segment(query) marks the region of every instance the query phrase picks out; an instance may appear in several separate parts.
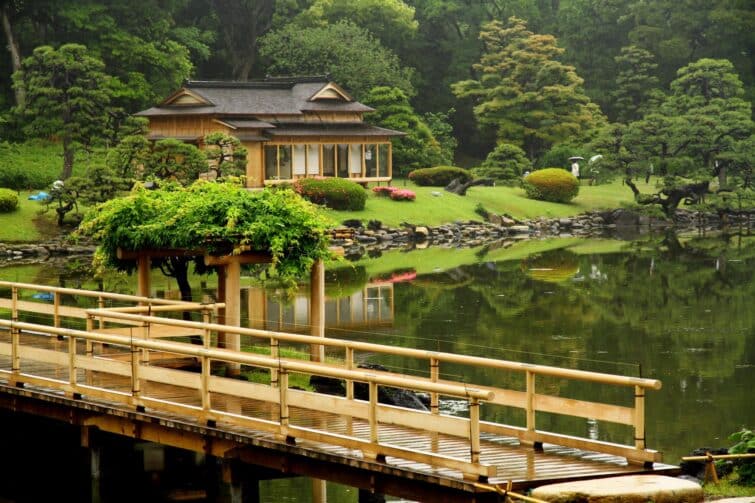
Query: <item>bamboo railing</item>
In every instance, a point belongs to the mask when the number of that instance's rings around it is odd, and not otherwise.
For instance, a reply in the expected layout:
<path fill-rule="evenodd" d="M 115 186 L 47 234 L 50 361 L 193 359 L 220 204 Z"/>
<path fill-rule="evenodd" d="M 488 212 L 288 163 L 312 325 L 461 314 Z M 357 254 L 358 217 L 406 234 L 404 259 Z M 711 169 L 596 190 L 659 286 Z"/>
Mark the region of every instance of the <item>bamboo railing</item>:
<path fill-rule="evenodd" d="M 213 334 L 231 331 L 227 325 L 208 322 L 211 315 L 220 305 L 206 305 L 0 281 L 0 287 L 11 287 L 11 300 L 0 298 L 0 307 L 10 310 L 10 320 L 0 320 L 0 329 L 11 332 L 10 343 L 0 343 L 0 355 L 11 355 L 11 368 L 3 371 L 11 382 L 51 385 L 73 396 L 84 395 L 118 400 L 129 405 L 191 415 L 199 421 L 220 421 L 269 432 L 285 438 L 300 438 L 358 449 L 371 458 L 394 456 L 460 471 L 467 477 L 487 477 L 494 473 L 494 467 L 480 464 L 480 434 L 494 434 L 517 438 L 520 442 L 538 447 L 548 443 L 620 456 L 633 463 L 650 463 L 662 460 L 659 452 L 645 448 L 645 390 L 660 390 L 660 381 L 648 379 L 368 343 L 238 327 L 232 327 L 232 332 L 270 345 L 270 357 L 212 347 Z M 536 429 L 537 414 L 543 412 L 601 420 L 630 426 L 634 431 L 635 445 L 616 444 Z M 461 437 L 469 441 L 469 455 L 466 459 L 451 458 L 431 452 L 419 452 L 380 442 L 379 424 L 400 426 Z M 625 388 L 633 395 L 633 407 L 547 395 L 537 388 L 538 380 L 551 377 Z M 289 407 L 311 410 L 324 410 L 370 423 L 367 439 L 289 424 Z M 526 382 L 524 389 L 508 389 L 441 379 L 441 366 L 451 364 L 521 374 Z M 356 353 L 379 353 L 426 361 L 429 378 L 372 370 L 365 372 L 357 368 Z M 133 304 L 128 306 L 106 307 L 99 299 L 97 308 L 72 310 L 18 299 L 20 289 L 90 296 Z M 252 418 L 212 407 L 214 395 L 254 399 L 274 404 L 281 410 L 276 420 Z M 430 395 L 430 413 L 378 404 L 377 394 L 381 385 L 425 392 Z M 288 388 L 291 372 L 343 380 L 346 390 L 345 398 Z M 282 343 L 314 345 L 343 352 L 341 363 L 318 363 L 279 356 Z M 242 381 L 212 374 L 211 362 L 223 362 L 265 369 L 270 373 L 270 385 Z M 180 404 L 145 395 L 143 388 L 146 383 L 179 384 L 200 394 L 197 405 Z M 480 407 L 484 403 L 523 409 L 527 424 L 523 427 L 481 420 Z M 150 365 L 150 355 L 159 352 L 199 359 L 202 371 L 194 373 Z M 128 378 L 131 389 L 114 391 L 100 388 L 80 379 L 80 371 L 96 371 Z M 25 332 L 41 333 L 68 340 L 67 352 L 25 347 L 21 335 Z M 52 380 L 24 372 L 21 359 L 65 366 L 68 379 Z M 438 402 L 443 395 L 468 400 L 469 417 L 441 415 Z M 118 346 L 130 353 L 130 361 L 104 360 L 98 353 L 98 345 Z M 51 326 L 18 321 L 20 312 L 57 313 Z M 204 322 L 187 321 L 157 316 L 163 312 L 201 309 Z M 59 319 L 62 315 L 86 319 L 86 330 L 60 328 Z M 167 335 L 193 334 L 202 337 L 202 346 L 158 338 Z M 354 398 L 354 382 L 368 383 L 369 398 L 366 402 Z"/>

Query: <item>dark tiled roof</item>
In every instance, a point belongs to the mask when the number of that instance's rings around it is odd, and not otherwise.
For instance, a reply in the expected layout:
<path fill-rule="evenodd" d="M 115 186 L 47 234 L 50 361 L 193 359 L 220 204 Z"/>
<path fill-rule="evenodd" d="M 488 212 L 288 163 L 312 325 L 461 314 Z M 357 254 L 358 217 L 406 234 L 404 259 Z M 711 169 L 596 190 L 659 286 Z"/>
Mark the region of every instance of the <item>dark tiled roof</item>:
<path fill-rule="evenodd" d="M 234 128 L 241 129 L 245 129 L 274 128 L 275 126 L 269 122 L 261 121 L 257 120 L 237 119 L 228 119 L 220 118 L 218 120 Z"/>
<path fill-rule="evenodd" d="M 277 123 L 275 128 L 265 132 L 271 137 L 292 136 L 310 137 L 315 136 L 404 136 L 406 133 L 379 127 L 373 126 L 363 123 L 316 123 L 310 124 L 306 123 Z"/>
<path fill-rule="evenodd" d="M 368 112 L 374 109 L 355 101 L 325 100 L 310 101 L 308 100 L 330 82 L 324 77 L 288 77 L 284 78 L 269 78 L 264 80 L 247 82 L 189 81 L 182 87 L 206 99 L 211 105 L 201 105 L 193 106 L 181 105 L 171 106 L 162 104 L 137 113 L 138 116 L 193 115 L 253 116 L 258 115 L 299 115 L 306 111 L 351 112 Z"/>

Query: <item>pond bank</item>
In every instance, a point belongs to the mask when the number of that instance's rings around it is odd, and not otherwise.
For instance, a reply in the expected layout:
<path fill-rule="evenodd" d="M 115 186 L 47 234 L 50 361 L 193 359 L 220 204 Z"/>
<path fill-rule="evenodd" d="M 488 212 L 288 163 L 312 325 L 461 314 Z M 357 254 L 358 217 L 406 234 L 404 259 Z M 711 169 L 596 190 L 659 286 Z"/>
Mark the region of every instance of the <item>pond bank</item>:
<path fill-rule="evenodd" d="M 682 231 L 721 229 L 724 224 L 718 216 L 685 210 L 677 210 L 673 221 L 645 216 L 625 209 L 615 209 L 602 211 L 593 211 L 570 217 L 553 218 L 541 217 L 529 220 L 517 220 L 504 215 L 489 215 L 486 221 L 459 221 L 434 227 L 405 223 L 399 228 L 384 227 L 380 221 L 369 221 L 366 226 L 359 220 L 345 220 L 342 226 L 331 231 L 332 245 L 343 249 L 344 255 L 350 258 L 357 258 L 372 252 L 394 249 L 425 248 L 431 246 L 472 248 L 506 240 L 536 239 L 550 237 L 599 237 L 621 239 L 632 239 L 648 232 L 672 228 Z M 48 242 L 36 243 L 0 243 L 0 263 L 24 264 L 63 258 L 78 255 L 92 255 L 97 247 L 91 243 L 69 244 L 63 236 Z M 749 215 L 728 217 L 726 224 L 752 228 L 752 219 Z"/>

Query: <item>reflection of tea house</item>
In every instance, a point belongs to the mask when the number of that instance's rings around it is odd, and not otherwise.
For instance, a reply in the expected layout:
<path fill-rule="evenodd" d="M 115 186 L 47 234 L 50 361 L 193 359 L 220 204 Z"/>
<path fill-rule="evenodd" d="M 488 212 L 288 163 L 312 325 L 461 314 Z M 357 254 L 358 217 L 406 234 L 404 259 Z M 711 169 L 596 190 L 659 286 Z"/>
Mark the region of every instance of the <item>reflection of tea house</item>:
<path fill-rule="evenodd" d="M 325 328 L 356 329 L 391 326 L 394 318 L 393 291 L 393 284 L 368 284 L 361 289 L 347 296 L 333 298 L 325 297 Z M 283 302 L 274 295 L 258 289 L 247 289 L 250 327 L 276 331 L 297 332 L 305 332 L 309 330 L 311 316 L 310 299 L 307 291 L 299 292 L 293 301 Z"/>

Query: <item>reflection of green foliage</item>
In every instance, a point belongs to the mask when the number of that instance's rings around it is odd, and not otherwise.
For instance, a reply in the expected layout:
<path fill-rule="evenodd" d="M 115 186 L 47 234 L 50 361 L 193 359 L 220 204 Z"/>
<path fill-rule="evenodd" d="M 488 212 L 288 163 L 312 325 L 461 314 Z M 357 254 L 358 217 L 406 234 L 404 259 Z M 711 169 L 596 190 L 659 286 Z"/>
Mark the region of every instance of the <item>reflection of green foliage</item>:
<path fill-rule="evenodd" d="M 578 256 L 568 250 L 560 249 L 540 254 L 534 255 L 522 261 L 521 267 L 529 277 L 541 281 L 559 283 L 572 278 L 579 272 L 579 265 Z"/>
<path fill-rule="evenodd" d="M 328 297 L 333 297 L 337 298 L 349 296 L 354 293 L 361 290 L 367 284 L 368 280 L 367 272 L 364 266 L 348 266 L 332 269 L 325 270 L 325 295 Z"/>

